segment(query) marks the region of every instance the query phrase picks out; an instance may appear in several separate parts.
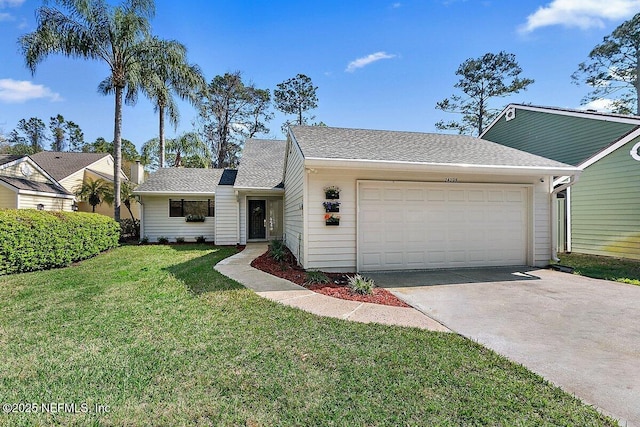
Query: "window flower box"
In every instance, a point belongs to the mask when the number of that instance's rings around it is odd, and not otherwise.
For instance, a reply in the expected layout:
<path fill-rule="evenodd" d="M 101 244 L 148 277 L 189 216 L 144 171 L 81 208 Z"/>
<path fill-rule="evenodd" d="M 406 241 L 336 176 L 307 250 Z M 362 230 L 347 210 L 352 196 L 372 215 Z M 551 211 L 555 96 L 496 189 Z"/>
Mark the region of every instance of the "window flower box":
<path fill-rule="evenodd" d="M 340 202 L 323 202 L 323 205 L 325 209 L 325 212 L 338 212 L 340 211 L 339 206 L 340 206 Z"/>
<path fill-rule="evenodd" d="M 340 190 L 338 187 L 334 186 L 328 186 L 323 189 L 325 193 L 325 198 L 328 199 L 339 199 Z"/>
<path fill-rule="evenodd" d="M 187 215 L 185 218 L 185 222 L 205 222 L 205 218 L 207 218 L 203 215 Z"/>
<path fill-rule="evenodd" d="M 329 213 L 328 213 L 324 215 L 326 227 L 327 226 L 338 226 L 340 222 L 340 216 Z"/>

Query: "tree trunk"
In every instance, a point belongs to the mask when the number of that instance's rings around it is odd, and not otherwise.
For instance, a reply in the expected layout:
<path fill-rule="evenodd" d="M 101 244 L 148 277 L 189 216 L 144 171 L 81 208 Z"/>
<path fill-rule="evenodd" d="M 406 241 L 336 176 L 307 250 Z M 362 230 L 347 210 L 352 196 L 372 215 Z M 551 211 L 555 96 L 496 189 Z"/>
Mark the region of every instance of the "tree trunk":
<path fill-rule="evenodd" d="M 121 193 L 121 178 L 120 173 L 122 161 L 121 155 L 121 151 L 122 107 L 122 103 L 123 87 L 117 86 L 115 88 L 115 109 L 114 132 L 113 150 L 114 162 L 114 219 L 120 223 Z"/>
<path fill-rule="evenodd" d="M 165 146 L 164 123 L 164 105 L 158 105 L 159 115 L 159 166 L 160 168 L 164 167 L 165 163 Z"/>

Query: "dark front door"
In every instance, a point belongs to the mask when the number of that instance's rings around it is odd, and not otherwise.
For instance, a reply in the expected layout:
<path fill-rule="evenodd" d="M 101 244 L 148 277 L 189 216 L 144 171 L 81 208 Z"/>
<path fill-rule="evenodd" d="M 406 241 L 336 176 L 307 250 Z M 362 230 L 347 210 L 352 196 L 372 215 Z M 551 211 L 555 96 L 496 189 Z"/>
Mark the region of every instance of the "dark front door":
<path fill-rule="evenodd" d="M 249 239 L 266 239 L 266 200 L 248 200 L 249 218 Z"/>

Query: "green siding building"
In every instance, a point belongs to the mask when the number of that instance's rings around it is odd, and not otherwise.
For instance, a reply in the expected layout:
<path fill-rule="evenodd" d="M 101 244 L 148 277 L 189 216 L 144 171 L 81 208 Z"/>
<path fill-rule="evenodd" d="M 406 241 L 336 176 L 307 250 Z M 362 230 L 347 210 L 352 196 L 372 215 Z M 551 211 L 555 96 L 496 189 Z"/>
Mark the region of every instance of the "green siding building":
<path fill-rule="evenodd" d="M 600 113 L 596 112 L 510 104 L 485 131 L 481 138 L 579 167 L 583 171 L 576 183 L 558 195 L 558 251 L 571 251 L 580 253 L 640 259 L 640 117 Z M 558 177 L 557 183 L 562 182 L 562 177 Z"/>

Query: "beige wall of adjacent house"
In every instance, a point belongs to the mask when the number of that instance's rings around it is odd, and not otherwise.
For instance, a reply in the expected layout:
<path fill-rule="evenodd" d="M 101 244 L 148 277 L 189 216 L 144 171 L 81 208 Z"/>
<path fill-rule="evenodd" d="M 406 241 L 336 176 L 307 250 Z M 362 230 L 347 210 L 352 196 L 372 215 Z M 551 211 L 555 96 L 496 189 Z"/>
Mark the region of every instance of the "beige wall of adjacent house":
<path fill-rule="evenodd" d="M 89 178 L 93 180 L 104 179 L 100 176 L 84 169 L 82 169 L 60 181 L 60 184 L 71 193 L 75 193 L 78 188 Z M 109 157 L 106 157 L 89 166 L 90 169 L 112 176 L 113 174 L 113 164 L 108 161 Z M 96 206 L 95 212 L 114 218 L 114 207 L 104 202 Z M 83 212 L 93 212 L 92 206 L 88 202 L 78 201 L 78 211 Z M 138 202 L 131 202 L 131 211 L 135 219 L 139 219 L 139 211 Z M 124 203 L 121 207 L 121 218 L 130 219 L 131 215 Z"/>
<path fill-rule="evenodd" d="M 204 222 L 186 222 L 184 217 L 169 217 L 169 199 L 180 199 L 198 201 L 210 199 L 214 199 L 214 195 L 207 195 L 205 196 L 194 196 L 190 197 L 180 196 L 143 196 L 142 200 L 143 206 L 143 212 L 141 236 L 149 238 L 149 242 L 156 242 L 159 236 L 163 236 L 169 238 L 173 243 L 177 237 L 183 237 L 187 241 L 194 241 L 197 236 L 203 235 L 210 242 L 214 241 L 215 235 L 215 217 L 207 217 Z"/>
<path fill-rule="evenodd" d="M 284 236 L 286 244 L 301 265 L 305 265 L 305 250 L 304 227 L 305 217 L 304 212 L 307 207 L 303 205 L 306 179 L 302 154 L 295 144 L 288 143 L 286 167 L 284 184 L 285 188 L 284 207 Z"/>
<path fill-rule="evenodd" d="M 72 211 L 72 205 L 73 201 L 69 199 L 45 196 L 43 195 L 30 195 L 20 194 L 18 197 L 18 209 L 37 209 L 39 204 L 43 205 L 45 211 Z"/>
<path fill-rule="evenodd" d="M 391 180 L 421 182 L 444 182 L 451 174 L 432 174 L 412 172 L 393 172 L 378 170 L 358 170 L 316 169 L 308 174 L 298 171 L 297 183 L 303 182 L 301 175 L 306 175 L 306 197 L 304 207 L 306 222 L 306 237 L 303 251 L 304 255 L 302 265 L 308 269 L 322 269 L 328 271 L 355 271 L 357 262 L 357 180 Z M 534 239 L 529 245 L 532 252 L 529 257 L 535 265 L 547 265 L 551 256 L 550 211 L 550 177 L 544 177 L 544 182 L 540 182 L 540 176 L 532 177 L 524 177 L 459 174 L 455 176 L 458 184 L 471 183 L 522 184 L 532 185 L 530 199 L 529 240 Z M 324 219 L 325 211 L 323 205 L 325 198 L 323 188 L 327 186 L 336 186 L 340 188 L 340 227 L 326 227 Z M 291 209 L 287 211 L 288 216 L 285 222 L 288 232 L 287 243 L 290 248 L 290 232 L 298 233 L 300 213 L 295 210 L 296 204 L 284 198 Z M 294 196 L 301 194 L 304 190 L 298 189 Z M 291 227 L 290 219 L 293 218 L 295 227 Z M 296 182 L 295 177 L 290 176 L 291 182 Z M 531 203 L 535 204 L 531 210 Z"/>
<path fill-rule="evenodd" d="M 5 187 L 0 185 L 0 209 L 17 209 L 17 193 Z"/>

